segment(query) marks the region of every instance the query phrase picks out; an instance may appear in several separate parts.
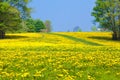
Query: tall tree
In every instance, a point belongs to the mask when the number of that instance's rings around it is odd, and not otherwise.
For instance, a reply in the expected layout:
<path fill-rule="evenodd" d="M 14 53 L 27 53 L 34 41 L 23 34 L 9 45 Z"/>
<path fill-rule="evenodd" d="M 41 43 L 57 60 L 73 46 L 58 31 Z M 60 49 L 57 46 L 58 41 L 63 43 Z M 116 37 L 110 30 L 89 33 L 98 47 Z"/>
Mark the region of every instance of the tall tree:
<path fill-rule="evenodd" d="M 97 0 L 96 3 L 96 5 L 93 9 L 92 15 L 95 17 L 95 22 L 99 22 L 100 26 L 102 27 L 113 31 L 113 35 L 112 36 L 114 40 L 115 40 L 119 39 L 120 41 L 119 35 L 120 37 L 120 20 L 119 16 L 120 14 L 120 10 L 119 5 L 120 7 L 120 1 L 118 0 Z"/>
<path fill-rule="evenodd" d="M 9 5 L 8 3 L 4 2 L 0 2 L 0 38 L 4 38 L 5 37 L 5 33 L 6 31 L 10 31 L 15 30 L 19 28 L 18 26 L 21 21 L 20 14 L 20 12 L 15 8 Z"/>

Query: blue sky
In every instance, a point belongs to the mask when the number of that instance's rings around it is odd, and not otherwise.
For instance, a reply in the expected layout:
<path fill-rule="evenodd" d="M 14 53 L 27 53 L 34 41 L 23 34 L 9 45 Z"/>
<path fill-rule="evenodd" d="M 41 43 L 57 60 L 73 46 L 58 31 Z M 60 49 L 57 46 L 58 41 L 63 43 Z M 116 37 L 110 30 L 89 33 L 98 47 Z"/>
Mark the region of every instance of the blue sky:
<path fill-rule="evenodd" d="M 95 0 L 32 0 L 32 1 L 29 5 L 32 9 L 33 7 L 33 11 L 31 15 L 34 19 L 41 19 L 42 21 L 49 20 L 51 21 L 52 25 L 53 31 L 68 31 L 68 30 L 72 31 L 74 27 L 79 26 L 82 30 L 83 31 L 90 31 L 92 26 L 93 26 L 93 22 L 91 22 L 95 19 L 91 15 L 92 10 L 95 4 Z"/>

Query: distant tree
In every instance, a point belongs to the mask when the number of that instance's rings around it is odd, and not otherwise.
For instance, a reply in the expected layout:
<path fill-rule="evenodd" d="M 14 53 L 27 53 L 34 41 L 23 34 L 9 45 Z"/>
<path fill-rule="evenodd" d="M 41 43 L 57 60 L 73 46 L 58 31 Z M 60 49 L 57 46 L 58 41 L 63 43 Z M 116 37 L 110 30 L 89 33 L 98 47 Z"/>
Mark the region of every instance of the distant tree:
<path fill-rule="evenodd" d="M 46 28 L 43 22 L 39 19 L 34 19 L 30 18 L 26 20 L 27 32 L 40 32 L 42 30 L 40 29 L 45 29 Z"/>
<path fill-rule="evenodd" d="M 27 19 L 25 23 L 27 27 L 27 32 L 35 32 L 35 22 L 32 18 L 28 18 L 30 19 Z"/>
<path fill-rule="evenodd" d="M 94 33 L 95 32 L 97 31 L 97 27 L 96 26 L 92 26 L 91 29 Z"/>
<path fill-rule="evenodd" d="M 7 31 L 11 31 L 16 30 L 20 27 L 18 25 L 20 24 L 21 20 L 20 16 L 20 12 L 15 8 L 9 5 L 8 3 L 4 2 L 0 2 L 0 38 L 4 38 L 5 36 L 5 32 Z"/>
<path fill-rule="evenodd" d="M 120 41 L 120 0 L 97 0 L 96 3 L 96 5 L 93 9 L 92 15 L 95 17 L 95 22 L 98 22 L 102 28 L 107 29 L 113 31 L 113 35 L 112 36 L 114 40 L 118 40 L 119 39 Z"/>
<path fill-rule="evenodd" d="M 46 20 L 44 24 L 46 26 L 47 32 L 51 32 L 52 30 L 51 21 L 50 20 Z"/>
<path fill-rule="evenodd" d="M 23 19 L 20 25 L 21 28 L 20 29 L 15 32 L 17 32 L 21 33 L 22 32 L 27 32 L 28 30 L 28 26 L 26 24 L 28 23 L 24 20 Z"/>
<path fill-rule="evenodd" d="M 82 30 L 79 26 L 75 26 L 77 27 L 74 27 L 73 32 L 81 32 Z"/>
<path fill-rule="evenodd" d="M 35 27 L 35 31 L 38 32 L 42 31 L 41 30 L 41 29 L 45 29 L 46 28 L 44 24 L 40 19 L 36 19 L 34 22 Z"/>
<path fill-rule="evenodd" d="M 82 32 L 82 29 L 80 28 L 79 27 L 78 32 Z"/>

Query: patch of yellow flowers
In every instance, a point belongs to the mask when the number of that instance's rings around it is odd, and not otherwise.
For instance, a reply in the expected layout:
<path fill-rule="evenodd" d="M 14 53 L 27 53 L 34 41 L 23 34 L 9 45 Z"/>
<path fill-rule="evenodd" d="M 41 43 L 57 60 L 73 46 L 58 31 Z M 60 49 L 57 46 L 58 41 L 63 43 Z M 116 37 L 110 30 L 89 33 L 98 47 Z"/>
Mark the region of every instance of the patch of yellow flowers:
<path fill-rule="evenodd" d="M 61 36 L 43 33 L 32 33 L 12 34 L 7 34 L 8 38 L 6 39 L 0 40 L 0 80 L 28 80 L 108 80 L 110 79 L 115 80 L 119 80 L 120 78 L 120 48 L 119 46 L 120 42 L 118 41 L 106 40 L 110 38 L 110 33 L 95 33 L 86 32 L 74 33 L 70 32 L 68 33 L 64 33 L 57 33 L 59 34 L 63 34 L 80 38 L 90 41 L 99 43 L 105 45 L 103 46 L 96 46 L 86 45 L 82 43 L 78 43 L 74 41 Z"/>
<path fill-rule="evenodd" d="M 112 38 L 112 32 L 73 32 L 75 33 L 71 32 L 69 32 L 65 33 L 67 32 L 63 32 L 59 34 L 63 34 L 75 37 L 80 38 L 85 40 L 94 42 L 108 46 L 120 46 L 120 41 L 113 41 Z"/>

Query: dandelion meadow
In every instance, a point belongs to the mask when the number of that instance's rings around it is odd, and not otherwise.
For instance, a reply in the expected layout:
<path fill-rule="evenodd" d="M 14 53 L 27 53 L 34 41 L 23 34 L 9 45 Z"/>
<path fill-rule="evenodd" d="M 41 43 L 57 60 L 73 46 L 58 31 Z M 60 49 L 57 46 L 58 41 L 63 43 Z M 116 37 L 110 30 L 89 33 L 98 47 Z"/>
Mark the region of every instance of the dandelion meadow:
<path fill-rule="evenodd" d="M 109 32 L 59 32 L 53 33 L 22 33 L 16 34 L 18 33 L 12 34 L 7 34 L 5 39 L 1 39 L 0 42 L 0 80 L 119 80 L 120 78 L 120 41 L 113 41 L 111 38 L 111 33 Z"/>

